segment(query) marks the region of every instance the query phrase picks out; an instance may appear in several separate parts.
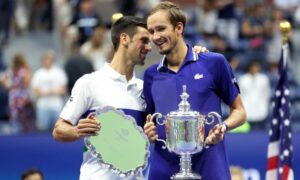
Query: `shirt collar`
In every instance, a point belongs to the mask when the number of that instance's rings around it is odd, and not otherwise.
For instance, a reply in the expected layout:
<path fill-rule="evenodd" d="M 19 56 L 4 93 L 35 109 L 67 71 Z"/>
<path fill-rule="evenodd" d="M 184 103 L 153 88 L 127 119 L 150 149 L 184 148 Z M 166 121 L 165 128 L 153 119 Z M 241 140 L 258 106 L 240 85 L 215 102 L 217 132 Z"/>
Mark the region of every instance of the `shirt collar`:
<path fill-rule="evenodd" d="M 193 51 L 192 47 L 189 47 L 191 46 L 187 44 L 188 49 L 185 59 L 184 57 L 184 62 L 195 61 L 199 60 L 198 59 L 198 55 L 197 53 Z M 166 55 L 164 55 L 160 61 L 160 63 L 158 65 L 157 70 L 160 71 L 164 69 L 167 69 Z"/>
<path fill-rule="evenodd" d="M 109 63 L 104 63 L 103 68 L 106 74 L 114 80 L 117 80 L 122 81 L 128 83 L 128 85 L 135 84 L 137 84 L 137 80 L 138 81 L 135 75 L 135 73 L 133 73 L 133 77 L 127 82 L 127 80 L 125 76 L 126 75 L 122 75 L 111 67 Z"/>

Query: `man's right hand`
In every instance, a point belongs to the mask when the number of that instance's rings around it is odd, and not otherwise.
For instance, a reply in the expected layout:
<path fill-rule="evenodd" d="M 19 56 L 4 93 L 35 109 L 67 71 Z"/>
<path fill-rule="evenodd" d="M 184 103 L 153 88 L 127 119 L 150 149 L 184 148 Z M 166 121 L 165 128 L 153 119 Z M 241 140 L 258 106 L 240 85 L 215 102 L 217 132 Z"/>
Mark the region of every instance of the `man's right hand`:
<path fill-rule="evenodd" d="M 153 143 L 154 143 L 154 142 L 158 137 L 156 130 L 156 126 L 155 125 L 151 120 L 151 115 L 149 115 L 151 114 L 147 115 L 146 120 L 146 124 L 144 126 L 144 132 L 147 136 L 150 142 Z"/>
<path fill-rule="evenodd" d="M 100 122 L 96 119 L 95 115 L 91 115 L 84 119 L 80 119 L 77 126 L 77 131 L 79 138 L 89 136 L 93 136 L 97 135 L 101 128 L 101 126 Z"/>

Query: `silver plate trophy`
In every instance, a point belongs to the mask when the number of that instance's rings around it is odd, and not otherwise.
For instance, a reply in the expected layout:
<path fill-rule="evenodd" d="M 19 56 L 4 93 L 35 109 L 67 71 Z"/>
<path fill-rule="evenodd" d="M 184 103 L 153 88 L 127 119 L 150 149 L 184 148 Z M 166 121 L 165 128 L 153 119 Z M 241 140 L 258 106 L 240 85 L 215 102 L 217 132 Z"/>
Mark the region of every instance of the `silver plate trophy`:
<path fill-rule="evenodd" d="M 133 117 L 124 114 L 123 111 L 118 110 L 112 107 L 107 107 L 97 110 L 94 114 L 98 122 L 99 120 L 101 124 L 101 130 L 97 136 L 92 136 L 85 138 L 85 144 L 91 152 L 93 156 L 97 158 L 100 166 L 107 168 L 112 172 L 117 173 L 121 177 L 129 177 L 133 175 L 139 175 L 142 180 L 142 171 L 147 165 L 149 154 L 149 142 L 147 137 L 144 133 L 142 128 L 137 125 Z"/>
<path fill-rule="evenodd" d="M 187 100 L 189 96 L 186 91 L 186 85 L 183 85 L 183 91 L 181 95 L 180 94 L 181 100 L 179 104 L 179 109 L 171 112 L 167 114 L 164 118 L 163 122 L 159 122 L 159 118 L 163 118 L 161 113 L 156 113 L 152 115 L 152 120 L 155 119 L 158 125 L 166 125 L 166 141 L 162 139 L 156 139 L 166 144 L 161 148 L 165 149 L 167 147 L 168 150 L 177 154 L 180 155 L 180 172 L 172 176 L 171 179 L 201 179 L 200 175 L 192 172 L 191 165 L 192 167 L 191 159 L 191 155 L 202 151 L 203 148 L 206 147 L 205 142 L 205 124 L 209 125 L 215 121 L 215 117 L 217 118 L 220 124 L 222 124 L 221 116 L 217 112 L 212 112 L 208 113 L 208 117 L 212 120 L 208 121 L 205 116 L 196 111 L 192 111 L 190 108 L 190 104 Z"/>

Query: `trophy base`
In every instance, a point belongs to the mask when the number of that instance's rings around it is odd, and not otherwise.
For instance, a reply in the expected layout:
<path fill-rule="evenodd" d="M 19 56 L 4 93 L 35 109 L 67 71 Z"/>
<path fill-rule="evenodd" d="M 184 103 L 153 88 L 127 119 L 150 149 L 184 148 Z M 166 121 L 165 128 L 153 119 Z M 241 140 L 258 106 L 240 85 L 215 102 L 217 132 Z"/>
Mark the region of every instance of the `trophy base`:
<path fill-rule="evenodd" d="M 193 173 L 186 173 L 180 172 L 176 174 L 174 174 L 171 178 L 171 179 L 178 180 L 182 180 L 193 179 L 197 179 L 197 180 L 201 179 L 201 176 L 197 174 Z"/>

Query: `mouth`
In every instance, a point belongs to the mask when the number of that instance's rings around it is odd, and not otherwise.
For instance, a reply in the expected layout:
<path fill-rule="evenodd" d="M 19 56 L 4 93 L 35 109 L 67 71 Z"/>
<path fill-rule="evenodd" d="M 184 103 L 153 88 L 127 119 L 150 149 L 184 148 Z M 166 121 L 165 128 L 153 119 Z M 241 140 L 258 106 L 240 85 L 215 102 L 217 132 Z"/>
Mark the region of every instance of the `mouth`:
<path fill-rule="evenodd" d="M 147 58 L 146 57 L 147 53 L 142 53 L 144 52 L 140 53 L 140 57 L 143 59 Z"/>
<path fill-rule="evenodd" d="M 157 47 L 162 48 L 162 45 L 163 47 L 165 43 L 166 45 L 166 41 L 162 39 L 157 40 L 159 41 L 154 42 L 154 43 Z"/>
<path fill-rule="evenodd" d="M 161 47 L 160 48 L 166 43 L 162 42 L 157 42 L 159 43 L 155 43 L 157 47 Z"/>

